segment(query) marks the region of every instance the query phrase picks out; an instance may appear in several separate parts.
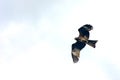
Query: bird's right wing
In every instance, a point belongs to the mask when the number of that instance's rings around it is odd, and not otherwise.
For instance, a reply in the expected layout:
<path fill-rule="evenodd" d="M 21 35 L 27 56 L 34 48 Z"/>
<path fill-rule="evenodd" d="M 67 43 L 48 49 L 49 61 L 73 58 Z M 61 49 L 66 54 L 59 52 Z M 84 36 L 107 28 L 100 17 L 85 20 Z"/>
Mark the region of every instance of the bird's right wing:
<path fill-rule="evenodd" d="M 76 63 L 79 61 L 80 54 L 80 50 L 75 48 L 71 50 L 73 51 L 71 52 L 72 56 L 73 62 Z"/>

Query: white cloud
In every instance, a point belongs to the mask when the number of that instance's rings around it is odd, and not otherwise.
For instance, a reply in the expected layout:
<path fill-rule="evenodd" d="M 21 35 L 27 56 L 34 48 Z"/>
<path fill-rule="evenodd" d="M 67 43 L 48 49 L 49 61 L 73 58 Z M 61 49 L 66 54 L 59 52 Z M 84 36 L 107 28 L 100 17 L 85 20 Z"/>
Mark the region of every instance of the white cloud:
<path fill-rule="evenodd" d="M 5 22 L 1 28 L 0 37 L 0 63 L 7 64 L 20 64 L 19 69 L 15 68 L 9 69 L 4 72 L 5 68 L 1 71 L 5 73 L 3 73 L 3 77 L 10 74 L 9 79 L 18 80 L 19 75 L 22 75 L 20 79 L 24 80 L 25 79 L 52 79 L 79 79 L 86 80 L 90 79 L 95 80 L 107 80 L 116 79 L 113 77 L 120 77 L 111 74 L 105 67 L 109 67 L 108 63 L 113 64 L 117 67 L 115 74 L 119 73 L 119 61 L 120 63 L 119 57 L 119 22 L 118 24 L 119 18 L 119 11 L 118 2 L 112 1 L 94 1 L 96 0 L 88 1 L 67 1 L 69 0 L 63 1 L 49 1 L 45 0 L 44 2 L 35 0 L 36 1 L 30 1 L 24 0 L 26 1 L 11 1 L 11 5 L 9 2 L 9 7 L 5 6 L 8 4 L 2 5 L 3 9 L 0 8 L 2 16 L 0 20 Z M 94 25 L 94 29 L 91 33 L 91 39 L 99 39 L 96 49 L 91 48 L 88 46 L 81 52 L 81 56 L 80 60 L 78 64 L 73 64 L 72 61 L 70 52 L 71 48 L 71 44 L 75 41 L 72 39 L 78 35 L 77 29 L 82 25 L 88 23 Z M 114 66 L 109 69 L 114 71 Z M 16 75 L 15 77 L 11 74 Z M 10 72 L 14 71 L 12 74 Z M 2 79 L 4 80 L 8 78 Z M 43 75 L 40 77 L 38 76 Z M 7 26 L 5 24 L 6 22 Z"/>

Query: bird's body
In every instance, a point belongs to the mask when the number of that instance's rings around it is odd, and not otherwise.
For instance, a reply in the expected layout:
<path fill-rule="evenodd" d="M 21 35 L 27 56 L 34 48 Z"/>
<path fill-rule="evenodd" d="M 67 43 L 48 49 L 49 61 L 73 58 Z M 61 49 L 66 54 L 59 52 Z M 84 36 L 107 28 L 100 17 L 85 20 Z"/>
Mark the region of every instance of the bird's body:
<path fill-rule="evenodd" d="M 89 40 L 89 35 L 90 37 L 89 31 L 93 29 L 94 28 L 90 25 L 86 24 L 87 25 L 84 25 L 78 29 L 79 33 L 79 37 L 75 38 L 76 42 L 72 44 L 72 58 L 74 63 L 75 63 L 79 61 L 80 53 L 80 52 L 86 45 L 87 44 L 94 48 L 95 48 L 95 43 L 96 45 L 97 40 Z"/>

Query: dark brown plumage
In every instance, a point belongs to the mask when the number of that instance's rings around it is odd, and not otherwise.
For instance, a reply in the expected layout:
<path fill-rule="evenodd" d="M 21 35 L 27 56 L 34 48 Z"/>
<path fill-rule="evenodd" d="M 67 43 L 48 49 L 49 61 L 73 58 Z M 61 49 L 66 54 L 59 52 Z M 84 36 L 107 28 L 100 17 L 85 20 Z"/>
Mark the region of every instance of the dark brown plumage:
<path fill-rule="evenodd" d="M 78 29 L 79 33 L 79 37 L 75 38 L 76 42 L 72 44 L 72 53 L 71 51 L 72 58 L 74 63 L 77 63 L 79 60 L 80 56 L 80 52 L 86 45 L 87 44 L 94 48 L 96 47 L 97 40 L 89 40 L 89 35 L 90 37 L 89 30 L 90 32 L 93 28 L 93 26 L 89 24 L 86 24 L 84 25 Z"/>

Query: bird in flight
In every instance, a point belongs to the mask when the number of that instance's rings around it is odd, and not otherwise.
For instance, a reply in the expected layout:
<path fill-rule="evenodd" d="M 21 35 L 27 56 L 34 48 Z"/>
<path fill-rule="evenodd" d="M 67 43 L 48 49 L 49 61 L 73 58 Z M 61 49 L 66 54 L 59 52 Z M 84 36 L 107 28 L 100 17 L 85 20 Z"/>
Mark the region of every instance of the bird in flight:
<path fill-rule="evenodd" d="M 76 42 L 72 44 L 72 53 L 71 51 L 72 58 L 74 63 L 77 63 L 79 60 L 80 56 L 80 52 L 86 45 L 86 44 L 94 48 L 96 47 L 96 44 L 98 40 L 89 40 L 90 33 L 88 32 L 92 30 L 93 30 L 93 26 L 89 24 L 86 24 L 84 25 L 78 29 L 79 35 L 79 36 L 75 38 Z"/>

